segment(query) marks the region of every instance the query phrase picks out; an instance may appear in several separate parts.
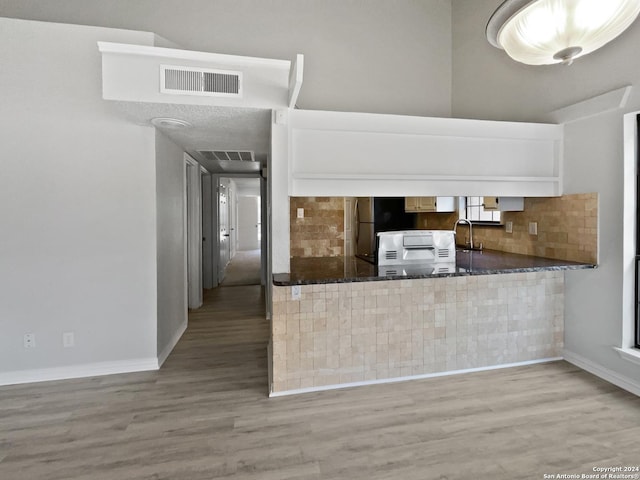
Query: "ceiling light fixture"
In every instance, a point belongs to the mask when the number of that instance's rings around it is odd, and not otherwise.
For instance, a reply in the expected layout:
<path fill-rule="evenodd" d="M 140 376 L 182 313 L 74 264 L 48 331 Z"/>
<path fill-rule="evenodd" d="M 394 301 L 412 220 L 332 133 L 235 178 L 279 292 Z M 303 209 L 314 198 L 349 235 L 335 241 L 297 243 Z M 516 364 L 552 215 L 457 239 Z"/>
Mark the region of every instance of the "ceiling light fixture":
<path fill-rule="evenodd" d="M 183 120 L 173 118 L 165 117 L 159 117 L 151 119 L 151 123 L 156 127 L 162 128 L 177 129 L 183 128 L 191 126 L 190 123 Z"/>
<path fill-rule="evenodd" d="M 543 65 L 559 63 L 570 65 L 574 59 L 592 52 L 617 37 L 632 24 L 640 12 L 640 0 L 506 0 L 499 6 L 490 19 L 486 27 L 486 35 L 489 42 L 496 47 L 504 49 L 509 56 L 519 62 L 531 65 Z"/>

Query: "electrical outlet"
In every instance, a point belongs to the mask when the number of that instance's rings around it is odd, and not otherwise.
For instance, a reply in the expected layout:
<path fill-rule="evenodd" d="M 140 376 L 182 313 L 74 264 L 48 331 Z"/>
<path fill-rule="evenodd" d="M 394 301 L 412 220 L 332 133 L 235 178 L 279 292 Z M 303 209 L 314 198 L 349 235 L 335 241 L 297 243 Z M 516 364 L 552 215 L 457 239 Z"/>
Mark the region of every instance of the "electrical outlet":
<path fill-rule="evenodd" d="M 28 334 L 24 334 L 23 343 L 24 341 L 24 348 L 34 348 L 36 347 L 35 338 L 35 334 L 31 333 L 26 333 Z"/>
<path fill-rule="evenodd" d="M 304 208 L 297 208 L 297 218 L 304 218 Z"/>
<path fill-rule="evenodd" d="M 529 226 L 528 230 L 530 235 L 537 235 L 538 233 L 537 222 L 529 222 Z"/>
<path fill-rule="evenodd" d="M 291 287 L 291 296 L 292 300 L 299 300 L 301 296 L 301 286 L 299 285 L 295 285 Z"/>
<path fill-rule="evenodd" d="M 74 332 L 65 332 L 62 334 L 63 346 L 65 348 L 70 348 L 75 346 L 75 343 Z"/>
<path fill-rule="evenodd" d="M 505 232 L 510 234 L 513 233 L 513 222 L 511 221 L 507 221 L 505 225 Z"/>

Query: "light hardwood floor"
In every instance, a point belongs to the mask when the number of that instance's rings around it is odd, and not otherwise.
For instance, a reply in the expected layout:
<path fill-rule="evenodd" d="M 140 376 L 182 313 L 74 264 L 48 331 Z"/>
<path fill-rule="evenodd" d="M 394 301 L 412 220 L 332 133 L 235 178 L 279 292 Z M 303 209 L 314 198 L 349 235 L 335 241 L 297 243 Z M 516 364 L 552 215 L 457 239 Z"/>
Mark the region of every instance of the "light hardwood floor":
<path fill-rule="evenodd" d="M 225 271 L 225 275 L 221 285 L 224 286 L 236 286 L 257 285 L 261 284 L 261 250 L 249 250 L 247 251 L 237 251 L 235 255 L 228 264 Z"/>
<path fill-rule="evenodd" d="M 640 399 L 563 362 L 392 384 L 268 399 L 266 351 L 268 324 L 263 316 L 261 287 L 221 287 L 206 294 L 206 306 L 191 314 L 188 331 L 160 371 L 0 388 L 0 480 L 231 479 L 235 480 L 386 479 L 542 479 L 544 474 L 591 474 L 594 466 L 640 465 Z"/>

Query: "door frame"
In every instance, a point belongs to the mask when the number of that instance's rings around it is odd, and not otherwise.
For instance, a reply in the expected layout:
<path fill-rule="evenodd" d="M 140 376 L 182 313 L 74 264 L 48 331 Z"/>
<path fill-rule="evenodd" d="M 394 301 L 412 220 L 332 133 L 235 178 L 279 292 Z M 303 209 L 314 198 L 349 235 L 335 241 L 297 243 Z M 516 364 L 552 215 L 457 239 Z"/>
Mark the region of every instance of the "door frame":
<path fill-rule="evenodd" d="M 220 283 L 220 279 L 218 274 L 219 266 L 220 249 L 219 226 L 219 202 L 220 178 L 254 178 L 259 179 L 260 185 L 260 194 L 261 200 L 260 209 L 262 233 L 262 239 L 260 244 L 261 254 L 261 277 L 263 285 L 268 285 L 267 278 L 270 278 L 270 255 L 269 246 L 270 242 L 269 237 L 271 233 L 269 221 L 270 215 L 268 211 L 269 206 L 267 178 L 267 168 L 253 174 L 248 174 L 228 172 L 222 173 L 213 173 L 210 175 L 212 184 L 211 197 L 211 208 L 213 216 L 212 225 L 212 229 L 216 232 L 213 236 L 212 246 L 213 252 L 212 258 L 213 262 L 213 288 L 217 287 Z M 234 213 L 230 211 L 230 216 Z"/>
<path fill-rule="evenodd" d="M 200 164 L 185 152 L 184 157 L 184 186 L 183 191 L 184 245 L 185 285 L 188 308 L 193 309 L 199 308 L 203 302 L 202 253 L 202 168 Z"/>
<path fill-rule="evenodd" d="M 230 228 L 230 190 L 229 183 L 224 180 L 230 178 L 225 175 L 218 176 L 217 189 L 216 204 L 218 212 L 216 228 L 216 234 L 217 244 L 216 248 L 217 264 L 218 267 L 217 272 L 218 283 L 222 283 L 224 280 L 224 273 L 228 264 L 231 259 L 230 240 L 230 232 L 227 237 L 228 238 L 229 256 L 226 263 L 222 262 L 221 249 L 221 244 L 222 240 L 220 231 L 221 227 L 221 219 L 223 215 L 221 208 L 221 200 L 222 190 L 225 189 L 226 201 L 225 205 L 226 211 L 226 216 L 227 228 Z"/>
<path fill-rule="evenodd" d="M 202 249 L 203 289 L 210 289 L 217 286 L 217 276 L 216 271 L 217 265 L 217 261 L 214 255 L 215 236 L 213 228 L 216 223 L 217 213 L 213 207 L 212 200 L 214 193 L 216 189 L 213 176 L 207 171 L 202 177 L 202 221 L 203 229 L 202 234 L 203 242 Z"/>

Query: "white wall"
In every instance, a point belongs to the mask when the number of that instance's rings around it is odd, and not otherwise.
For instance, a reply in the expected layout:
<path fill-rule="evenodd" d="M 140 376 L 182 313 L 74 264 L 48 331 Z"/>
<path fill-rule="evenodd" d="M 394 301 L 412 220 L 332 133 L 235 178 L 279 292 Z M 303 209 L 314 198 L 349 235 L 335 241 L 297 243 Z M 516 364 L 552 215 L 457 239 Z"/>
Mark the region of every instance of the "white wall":
<path fill-rule="evenodd" d="M 190 0 L 186 2 L 179 0 L 59 0 L 52 2 L 37 0 L 0 0 L 0 12 L 6 16 L 151 31 L 176 42 L 186 49 L 291 60 L 299 53 L 305 54 L 305 78 L 298 104 L 300 108 L 439 116 L 448 116 L 450 112 L 451 88 L 451 0 Z"/>
<path fill-rule="evenodd" d="M 101 97 L 100 57 L 96 45 L 97 40 L 147 44 L 153 44 L 153 35 L 140 33 L 5 19 L 0 18 L 0 90 L 2 94 L 0 122 L 0 337 L 0 383 L 6 383 L 98 373 L 154 368 L 156 361 L 156 254 L 154 130 L 125 123 Z M 75 332 L 75 348 L 62 348 L 62 332 Z M 24 333 L 36 334 L 36 349 L 23 349 Z"/>
<path fill-rule="evenodd" d="M 184 206 L 185 185 L 184 181 L 185 169 L 183 150 L 157 130 L 155 140 L 156 162 L 157 262 L 157 349 L 160 360 L 164 361 L 187 326 L 187 311 L 186 280 L 184 276 L 186 240 L 184 229 Z"/>
<path fill-rule="evenodd" d="M 622 280 L 625 267 L 622 256 L 623 230 L 623 113 L 640 110 L 640 59 L 637 54 L 637 46 L 640 42 L 640 23 L 636 22 L 627 32 L 600 50 L 579 59 L 571 67 L 559 66 L 528 67 L 514 62 L 503 52 L 490 46 L 484 38 L 484 25 L 501 0 L 453 0 L 453 116 L 526 121 L 545 121 L 552 118 L 551 111 L 626 85 L 633 85 L 633 91 L 625 108 L 568 123 L 565 128 L 564 193 L 599 192 L 599 269 L 592 271 L 567 272 L 566 277 L 565 339 L 567 355 L 584 366 L 608 375 L 620 375 L 640 384 L 640 370 L 618 357 L 611 347 L 622 343 Z"/>

